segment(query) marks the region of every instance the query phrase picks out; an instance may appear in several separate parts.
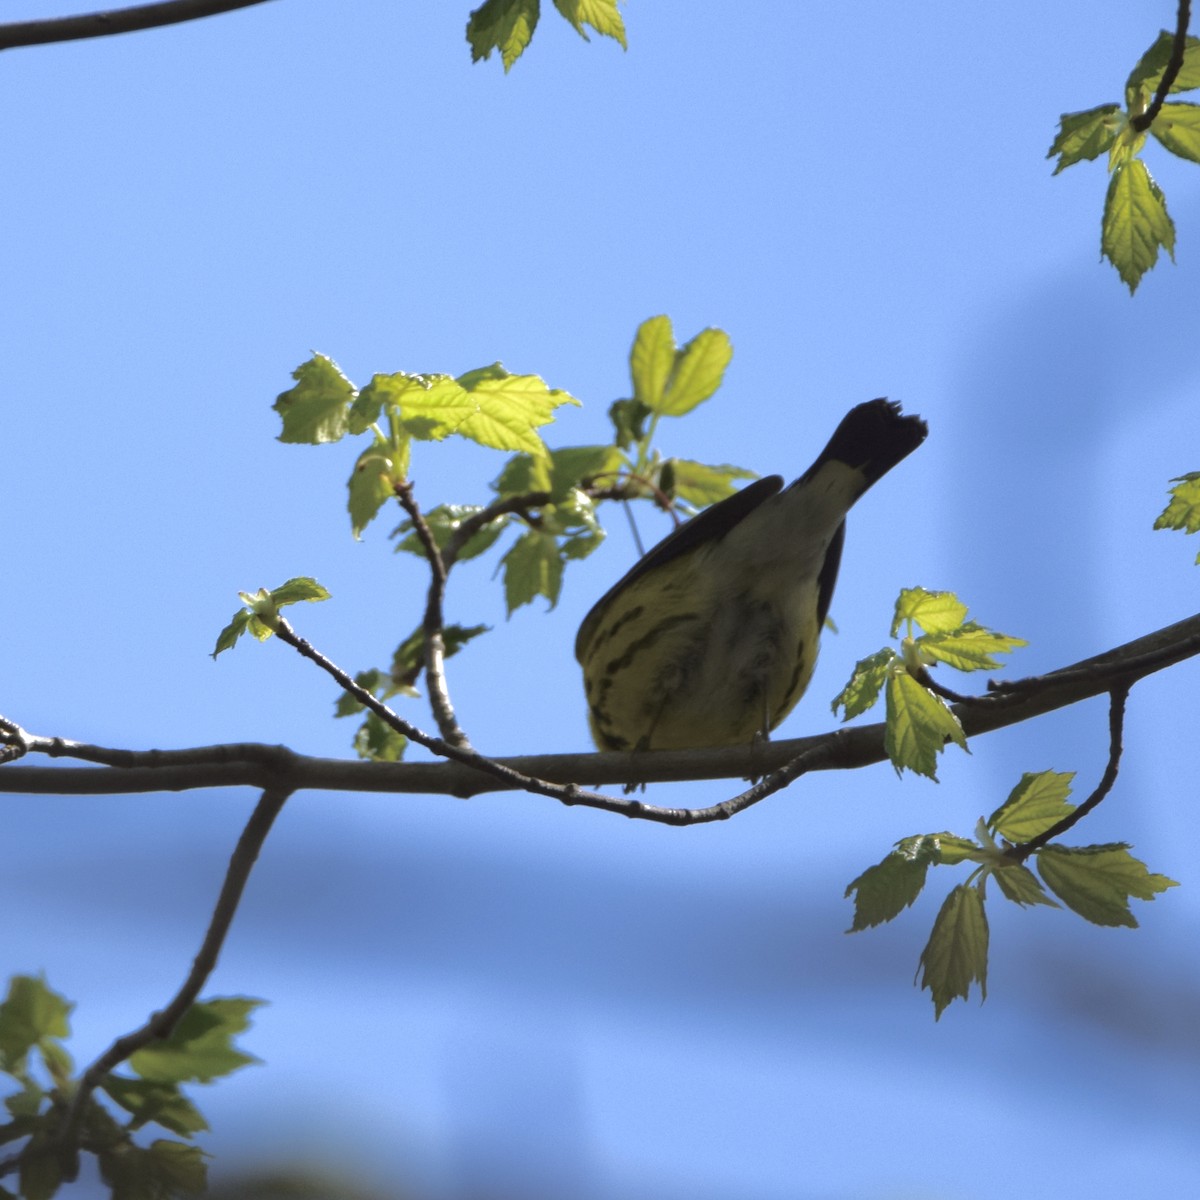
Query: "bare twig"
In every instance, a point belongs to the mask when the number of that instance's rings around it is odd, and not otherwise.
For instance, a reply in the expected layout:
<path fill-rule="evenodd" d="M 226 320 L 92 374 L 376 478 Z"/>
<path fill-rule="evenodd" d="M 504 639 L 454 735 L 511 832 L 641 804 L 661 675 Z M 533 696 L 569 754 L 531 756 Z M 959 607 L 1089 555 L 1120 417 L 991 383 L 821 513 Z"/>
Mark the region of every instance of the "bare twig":
<path fill-rule="evenodd" d="M 1109 755 L 1105 771 L 1098 785 L 1087 799 L 1066 816 L 1035 837 L 1010 849 L 1007 854 L 1019 862 L 1023 862 L 1036 851 L 1066 832 L 1096 808 L 1111 790 L 1116 781 L 1123 748 L 1123 729 L 1125 709 L 1130 685 L 1126 682 L 1122 682 L 1111 689 L 1109 713 L 1110 741 Z"/>
<path fill-rule="evenodd" d="M 395 494 L 410 520 L 430 566 L 431 579 L 423 622 L 424 640 L 424 661 L 430 704 L 443 739 L 454 746 L 470 749 L 469 739 L 459 725 L 450 699 L 445 673 L 444 619 L 443 609 L 447 575 L 447 568 L 432 533 L 414 498 L 412 482 L 406 481 L 395 486 Z"/>
<path fill-rule="evenodd" d="M 266 0 L 164 0 L 162 2 L 63 17 L 0 24 L 0 50 L 22 46 L 56 43 L 139 31 L 186 22 L 260 4 Z"/>
<path fill-rule="evenodd" d="M 195 1001 L 215 967 L 247 882 L 265 839 L 290 794 L 283 790 L 268 790 L 263 793 L 234 850 L 203 941 L 185 980 L 174 996 L 164 1008 L 152 1014 L 141 1027 L 115 1040 L 82 1074 L 55 1142 L 40 1149 L 39 1153 L 54 1153 L 64 1157 L 64 1178 L 74 1179 L 78 1170 L 78 1142 L 81 1125 L 92 1094 L 110 1072 L 137 1051 L 154 1042 L 168 1037 L 184 1014 Z M 0 1175 L 16 1165 L 21 1155 L 0 1162 Z"/>
<path fill-rule="evenodd" d="M 1179 0 L 1177 12 L 1177 22 L 1171 54 L 1154 96 L 1146 111 L 1130 121 L 1131 126 L 1139 132 L 1145 132 L 1157 117 L 1184 63 L 1188 28 L 1190 20 L 1190 0 Z"/>
<path fill-rule="evenodd" d="M 561 801 L 671 825 L 689 825 L 730 815 L 709 809 L 666 808 L 573 787 L 579 780 L 599 785 L 738 778 L 781 770 L 800 758 L 805 772 L 860 768 L 886 760 L 883 723 L 854 726 L 815 736 L 713 750 L 558 754 L 489 759 L 454 748 L 402 722 L 392 726 L 451 762 L 372 763 L 302 756 L 282 746 L 246 743 L 163 751 L 138 751 L 99 747 L 63 739 L 28 735 L 30 752 L 106 765 L 102 767 L 65 769 L 14 764 L 0 768 L 0 792 L 51 795 L 111 795 L 240 786 L 375 793 L 469 796 L 525 788 Z M 954 709 L 968 737 L 978 736 L 1105 693 L 1200 654 L 1200 614 L 1080 663 L 1025 681 L 1024 686 L 995 692 Z M 385 720 L 402 720 L 332 663 L 327 665 L 335 681 Z M 300 641 L 289 628 L 283 639 L 294 645 Z M 307 656 L 322 660 L 305 642 Z"/>

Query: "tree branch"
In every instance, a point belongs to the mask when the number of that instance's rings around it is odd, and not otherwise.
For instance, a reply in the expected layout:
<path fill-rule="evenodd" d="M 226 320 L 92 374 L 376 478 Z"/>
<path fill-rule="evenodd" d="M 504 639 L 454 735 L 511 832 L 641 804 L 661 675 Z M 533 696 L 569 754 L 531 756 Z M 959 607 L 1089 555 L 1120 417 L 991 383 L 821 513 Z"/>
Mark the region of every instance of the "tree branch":
<path fill-rule="evenodd" d="M 139 31 L 181 23 L 260 4 L 266 0 L 166 0 L 162 2 L 72 16 L 0 24 L 0 50 L 23 46 L 56 43 Z"/>
<path fill-rule="evenodd" d="M 708 809 L 663 808 L 634 799 L 581 791 L 575 781 L 604 785 L 746 777 L 787 769 L 790 780 L 810 771 L 859 768 L 886 760 L 883 723 L 843 728 L 821 735 L 744 747 L 697 751 L 548 755 L 490 759 L 460 751 L 416 730 L 415 741 L 458 761 L 447 763 L 370 763 L 301 756 L 281 745 L 233 744 L 169 751 L 112 749 L 25 733 L 28 752 L 105 764 L 98 768 L 61 768 L 11 764 L 0 767 L 0 792 L 64 795 L 129 794 L 233 786 L 468 797 L 489 792 L 526 788 L 528 779 L 540 785 L 533 790 L 557 800 L 672 825 L 687 825 L 722 819 L 749 805 L 740 796 Z M 1051 673 L 1010 684 L 955 709 L 967 736 L 978 736 L 1105 693 L 1200 654 L 1200 614 L 1094 657 Z M 334 667 L 339 684 L 358 696 L 354 681 Z M 387 707 L 368 694 L 371 706 Z"/>
<path fill-rule="evenodd" d="M 444 665 L 445 656 L 443 607 L 448 571 L 435 539 L 414 497 L 412 482 L 406 481 L 395 486 L 396 497 L 412 523 L 414 531 L 424 550 L 431 572 L 431 579 L 423 621 L 424 643 L 424 662 L 430 705 L 443 739 L 452 745 L 470 750 L 469 740 L 458 723 L 449 694 Z"/>
<path fill-rule="evenodd" d="M 265 840 L 290 793 L 283 790 L 267 790 L 263 794 L 243 831 L 233 852 L 209 925 L 191 969 L 176 994 L 163 1009 L 152 1014 L 142 1026 L 114 1041 L 82 1074 L 55 1142 L 40 1148 L 39 1153 L 52 1153 L 64 1156 L 64 1179 L 73 1180 L 78 1172 L 78 1146 L 80 1129 L 92 1094 L 112 1070 L 142 1048 L 169 1036 L 181 1018 L 197 998 L 213 970 L 237 909 L 247 881 Z M 0 1162 L 0 1176 L 14 1168 L 23 1156 L 19 1154 Z"/>
<path fill-rule="evenodd" d="M 1146 111 L 1130 121 L 1131 126 L 1139 132 L 1145 132 L 1157 117 L 1184 63 L 1187 35 L 1190 18 L 1190 0 L 1179 0 L 1177 15 L 1177 24 L 1171 54 L 1154 96 Z"/>
<path fill-rule="evenodd" d="M 1098 806 L 1111 790 L 1116 781 L 1123 749 L 1123 733 L 1124 717 L 1130 684 L 1123 682 L 1116 685 L 1110 693 L 1109 725 L 1110 729 L 1110 749 L 1105 771 L 1098 785 L 1087 799 L 1066 816 L 1032 839 L 1011 848 L 1007 853 L 1018 862 L 1023 862 L 1039 849 L 1069 830 Z"/>

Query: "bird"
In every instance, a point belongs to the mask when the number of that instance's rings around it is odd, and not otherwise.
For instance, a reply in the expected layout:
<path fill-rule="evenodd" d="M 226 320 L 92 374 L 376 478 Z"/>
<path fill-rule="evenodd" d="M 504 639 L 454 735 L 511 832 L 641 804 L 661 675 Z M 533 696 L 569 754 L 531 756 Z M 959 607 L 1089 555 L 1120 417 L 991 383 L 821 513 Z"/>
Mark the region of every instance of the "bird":
<path fill-rule="evenodd" d="M 602 751 L 682 750 L 752 744 L 768 736 L 801 700 L 812 675 L 841 560 L 847 512 L 868 489 L 924 442 L 929 428 L 919 416 L 904 414 L 899 404 L 880 397 L 851 408 L 808 470 L 786 488 L 780 474 L 763 477 L 691 518 L 646 553 L 591 609 L 579 628 L 574 651 L 583 672 L 589 724 L 595 745 Z"/>

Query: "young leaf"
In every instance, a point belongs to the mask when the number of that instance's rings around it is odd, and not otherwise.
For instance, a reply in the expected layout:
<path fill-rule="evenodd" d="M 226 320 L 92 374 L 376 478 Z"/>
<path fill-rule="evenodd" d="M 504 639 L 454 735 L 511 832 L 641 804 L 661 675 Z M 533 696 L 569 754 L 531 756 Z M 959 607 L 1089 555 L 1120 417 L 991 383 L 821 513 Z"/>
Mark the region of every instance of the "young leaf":
<path fill-rule="evenodd" d="M 1102 225 L 1102 254 L 1111 262 L 1133 295 L 1144 274 L 1156 264 L 1160 245 L 1173 260 L 1175 229 L 1166 207 L 1165 198 L 1140 158 L 1130 158 L 1114 167 L 1106 196 Z"/>
<path fill-rule="evenodd" d="M 898 636 L 902 624 L 907 621 L 915 622 L 927 634 L 949 633 L 958 629 L 963 623 L 968 608 L 952 592 L 929 592 L 921 587 L 902 589 L 897 600 L 891 631 L 892 638 Z"/>
<path fill-rule="evenodd" d="M 1130 896 L 1147 901 L 1178 883 L 1160 874 L 1150 874 L 1144 863 L 1132 857 L 1126 844 L 1119 843 L 1079 847 L 1066 847 L 1053 844 L 1043 847 L 1036 854 L 1038 870 L 1044 882 L 1066 906 L 1093 923 L 1104 926 L 1123 926 L 1136 928 L 1138 924 L 1129 907 Z"/>
<path fill-rule="evenodd" d="M 466 29 L 466 39 L 470 42 L 472 62 L 488 59 L 494 49 L 499 49 L 506 73 L 520 56 L 531 40 L 539 18 L 539 0 L 487 0 L 479 8 L 471 12 Z"/>
<path fill-rule="evenodd" d="M 19 1194 L 22 1200 L 50 1200 L 57 1192 L 63 1181 L 61 1156 L 54 1153 L 48 1143 L 51 1135 L 40 1130 L 30 1139 L 21 1158 L 19 1170 Z"/>
<path fill-rule="evenodd" d="M 1200 162 L 1200 105 L 1186 102 L 1165 103 L 1149 130 L 1167 150 L 1189 161 Z"/>
<path fill-rule="evenodd" d="M 1003 804 L 988 818 L 987 825 L 990 830 L 1015 844 L 1024 843 L 1039 835 L 1074 811 L 1075 806 L 1067 802 L 1075 772 L 1060 773 L 1048 770 L 1038 773 L 1025 773 Z"/>
<path fill-rule="evenodd" d="M 363 760 L 378 762 L 397 762 L 402 759 L 408 739 L 398 731 L 394 729 L 373 711 L 368 712 L 362 724 L 356 732 L 352 742 L 355 753 Z"/>
<path fill-rule="evenodd" d="M 991 873 L 1002 893 L 1009 900 L 1022 906 L 1043 905 L 1058 907 L 1056 903 L 1047 896 L 1040 883 L 1030 870 L 1022 864 L 1010 863 L 994 869 Z"/>
<path fill-rule="evenodd" d="M 205 1119 L 190 1101 L 181 1093 L 176 1085 L 129 1078 L 110 1073 L 101 1083 L 102 1089 L 121 1107 L 131 1114 L 130 1130 L 135 1130 L 152 1121 L 181 1136 L 190 1137 L 209 1128 Z"/>
<path fill-rule="evenodd" d="M 463 523 L 483 510 L 479 505 L 447 505 L 439 506 L 424 513 L 423 517 L 439 550 L 444 551 Z M 457 552 L 457 561 L 466 561 L 486 551 L 502 533 L 510 518 L 507 514 L 494 519 L 480 528 Z M 424 558 L 425 550 L 410 521 L 406 519 L 392 532 L 392 536 L 405 535 L 394 548 Z"/>
<path fill-rule="evenodd" d="M 832 710 L 835 716 L 839 707 L 844 708 L 843 720 L 848 720 L 870 709 L 876 702 L 892 667 L 899 659 L 895 651 L 889 647 L 884 648 L 857 663 L 850 679 L 843 689 L 832 701 Z"/>
<path fill-rule="evenodd" d="M 197 1195 L 205 1191 L 207 1182 L 204 1154 L 198 1146 L 159 1138 L 148 1149 L 127 1142 L 98 1155 L 101 1177 L 108 1186 L 113 1200 L 171 1200 L 182 1195 Z"/>
<path fill-rule="evenodd" d="M 733 351 L 729 336 L 721 330 L 710 328 L 701 331 L 676 354 L 675 366 L 663 397 L 656 403 L 648 403 L 648 407 L 662 415 L 683 416 L 713 395 L 721 383 L 726 368 L 731 360 Z"/>
<path fill-rule="evenodd" d="M 69 1037 L 68 1017 L 74 1005 L 48 987 L 44 978 L 22 975 L 11 977 L 6 999 L 0 1005 L 0 1068 L 14 1075 L 23 1075 L 27 1053 L 35 1046 Z"/>
<path fill-rule="evenodd" d="M 627 49 L 623 22 L 617 8 L 617 0 L 554 0 L 555 6 L 585 40 L 589 40 L 584 28 L 585 24 L 591 27 L 598 33 L 616 40 L 623 49 Z"/>
<path fill-rule="evenodd" d="M 1132 111 L 1143 107 L 1156 91 L 1171 57 L 1174 45 L 1174 33 L 1163 30 L 1133 69 L 1126 82 L 1125 93 L 1127 107 Z M 1200 87 L 1200 39 L 1188 35 L 1185 41 L 1185 50 L 1183 67 L 1169 90 L 1171 94 Z"/>
<path fill-rule="evenodd" d="M 552 502 L 562 501 L 575 489 L 596 484 L 603 486 L 616 485 L 621 469 L 627 465 L 626 457 L 613 444 L 567 447 L 552 451 L 550 457 L 550 492 Z"/>
<path fill-rule="evenodd" d="M 997 670 L 1005 665 L 993 658 L 993 654 L 1003 654 L 1028 644 L 1025 640 L 989 630 L 973 621 L 967 621 L 955 630 L 926 634 L 917 641 L 922 654 L 962 671 Z"/>
<path fill-rule="evenodd" d="M 894 671 L 889 674 L 886 685 L 886 721 L 885 748 L 898 774 L 906 767 L 936 781 L 936 761 L 949 739 L 967 750 L 966 739 L 959 721 L 944 703 L 904 671 Z"/>
<path fill-rule="evenodd" d="M 552 389 L 538 376 L 509 375 L 498 363 L 460 377 L 458 381 L 467 391 L 476 408 L 453 431 L 488 448 L 521 451 L 539 457 L 548 455 L 548 449 L 535 429 L 553 421 L 553 410 L 565 404 L 579 405 L 579 401 L 564 391 Z"/>
<path fill-rule="evenodd" d="M 755 478 L 755 473 L 732 465 L 710 465 L 683 459 L 674 458 L 667 460 L 673 471 L 673 486 L 670 493 L 689 504 L 702 507 L 715 503 L 733 494 L 735 490 L 734 481 Z"/>
<path fill-rule="evenodd" d="M 1171 481 L 1178 486 L 1170 488 L 1171 500 L 1167 506 L 1154 522 L 1154 529 L 1179 529 L 1191 534 L 1200 531 L 1200 472 L 1192 472 Z M 1200 565 L 1200 553 L 1196 561 Z"/>
<path fill-rule="evenodd" d="M 348 483 L 348 508 L 352 521 L 352 533 L 356 540 L 385 503 L 395 496 L 394 483 L 404 478 L 405 469 L 398 469 L 390 444 L 384 438 L 376 437 L 373 444 L 360 455 L 356 462 Z"/>
<path fill-rule="evenodd" d="M 278 440 L 287 443 L 320 444 L 338 441 L 347 431 L 347 412 L 356 392 L 353 385 L 329 357 L 318 354 L 291 373 L 297 385 L 278 396 L 273 408 L 282 418 L 283 428 Z"/>
<path fill-rule="evenodd" d="M 669 316 L 661 315 L 646 320 L 639 326 L 630 354 L 630 368 L 636 402 L 654 412 L 662 402 L 676 357 L 676 343 Z"/>
<path fill-rule="evenodd" d="M 244 632 L 248 632 L 262 642 L 273 635 L 278 608 L 304 601 L 317 602 L 331 598 L 329 592 L 310 577 L 295 577 L 271 592 L 261 588 L 256 594 L 239 593 L 246 606 L 235 615 L 219 635 L 212 656 L 214 660 L 222 651 L 233 647 Z"/>
<path fill-rule="evenodd" d="M 1109 104 L 1081 112 L 1063 114 L 1060 119 L 1060 130 L 1047 154 L 1048 158 L 1060 156 L 1053 173 L 1057 174 L 1067 167 L 1083 160 L 1091 160 L 1110 149 L 1117 132 L 1125 119 L 1118 104 Z"/>
<path fill-rule="evenodd" d="M 248 1028 L 250 1013 L 264 1001 L 242 997 L 229 997 L 194 1003 L 184 1014 L 169 1037 L 135 1052 L 129 1059 L 129 1066 L 144 1079 L 160 1083 L 173 1084 L 191 1080 L 206 1082 L 259 1060 L 233 1047 L 233 1037 Z"/>
<path fill-rule="evenodd" d="M 518 539 L 503 557 L 504 583 L 507 611 L 510 616 L 518 607 L 531 602 L 538 595 L 546 596 L 552 609 L 557 602 L 561 588 L 563 566 L 556 539 L 553 535 L 530 530 Z"/>
<path fill-rule="evenodd" d="M 903 840 L 881 863 L 869 868 L 848 885 L 845 892 L 846 899 L 854 893 L 855 913 L 850 932 L 857 932 L 894 919 L 904 909 L 912 905 L 924 886 L 928 866 L 939 861 L 939 849 L 936 836 L 925 836 Z"/>
<path fill-rule="evenodd" d="M 920 986 L 930 990 L 935 1006 L 935 1019 L 939 1019 L 946 1007 L 955 998 L 967 999 L 972 981 L 979 984 L 982 999 L 986 999 L 986 980 L 989 934 L 982 893 L 977 887 L 962 884 L 951 891 L 938 914 L 929 940 L 921 955 L 918 970 L 923 969 Z"/>

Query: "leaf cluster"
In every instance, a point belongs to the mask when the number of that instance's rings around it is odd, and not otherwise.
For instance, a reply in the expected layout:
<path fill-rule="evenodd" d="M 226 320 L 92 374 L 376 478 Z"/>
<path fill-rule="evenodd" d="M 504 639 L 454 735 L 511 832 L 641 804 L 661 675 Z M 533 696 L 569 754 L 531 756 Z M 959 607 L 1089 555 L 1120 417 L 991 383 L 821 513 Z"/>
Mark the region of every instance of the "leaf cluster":
<path fill-rule="evenodd" d="M 282 419 L 281 441 L 298 444 L 334 444 L 349 436 L 362 436 L 368 443 L 357 455 L 347 486 L 352 533 L 358 538 L 387 502 L 407 496 L 414 443 L 460 437 L 487 448 L 513 452 L 491 485 L 493 496 L 484 504 L 443 503 L 417 516 L 411 510 L 393 531 L 397 550 L 429 560 L 431 542 L 443 572 L 490 551 L 511 531 L 498 560 L 508 614 L 542 596 L 552 608 L 560 597 L 566 565 L 592 553 L 605 538 L 596 510 L 601 502 L 645 500 L 670 513 L 710 504 L 731 494 L 736 481 L 754 476 L 743 468 L 664 457 L 653 444 L 661 418 L 684 416 L 716 393 L 733 354 L 725 332 L 706 328 L 680 347 L 668 316 L 655 316 L 640 324 L 630 352 L 631 397 L 616 400 L 610 408 L 611 442 L 551 449 L 539 434 L 560 407 L 580 402 L 533 375 L 512 375 L 498 363 L 454 377 L 444 374 L 378 373 L 360 390 L 327 355 L 316 354 L 292 373 L 296 384 L 278 397 L 273 407 Z M 244 631 L 263 641 L 275 630 L 280 606 L 329 595 L 311 579 L 297 578 L 275 590 L 241 594 L 245 605 L 220 634 L 214 655 L 234 645 Z M 389 666 L 360 671 L 355 680 L 383 702 L 397 695 L 414 695 L 423 664 L 427 630 L 422 622 L 398 644 Z M 375 761 L 397 761 L 404 752 L 405 738 L 368 711 L 353 740 L 358 755 Z M 446 658 L 489 630 L 485 624 L 452 624 L 441 629 Z M 362 702 L 344 694 L 337 704 L 338 717 L 362 713 Z"/>
<path fill-rule="evenodd" d="M 1171 480 L 1175 486 L 1169 489 L 1171 498 L 1167 506 L 1154 522 L 1154 529 L 1175 529 L 1190 534 L 1200 531 L 1200 472 L 1192 472 Z M 1200 552 L 1195 562 L 1200 565 Z"/>
<path fill-rule="evenodd" d="M 1002 665 L 995 656 L 1028 644 L 1022 639 L 999 633 L 966 619 L 967 607 L 951 592 L 931 592 L 919 587 L 902 589 L 896 603 L 891 629 L 893 639 L 906 629 L 899 650 L 889 646 L 859 661 L 845 687 L 831 703 L 835 715 L 840 707 L 846 721 L 870 709 L 883 693 L 886 705 L 886 750 L 898 774 L 906 768 L 936 780 L 937 757 L 950 741 L 967 750 L 967 741 L 960 722 L 944 698 L 927 687 L 928 671 L 940 663 L 962 672 L 1001 669 Z"/>
<path fill-rule="evenodd" d="M 466 30 L 473 63 L 490 57 L 493 50 L 499 51 L 506 74 L 531 41 L 540 17 L 540 0 L 485 0 L 484 4 L 470 14 Z M 617 0 L 554 0 L 555 7 L 585 41 L 590 40 L 585 28 L 590 27 L 598 33 L 616 40 L 623 49 L 627 48 L 624 24 L 617 7 Z"/>
<path fill-rule="evenodd" d="M 1047 157 L 1058 157 L 1055 174 L 1076 163 L 1108 154 L 1109 181 L 1102 218 L 1101 250 L 1133 294 L 1145 273 L 1156 264 L 1160 246 L 1174 259 L 1175 229 L 1163 193 L 1140 157 L 1149 131 L 1167 151 L 1188 161 L 1200 162 L 1200 104 L 1184 101 L 1164 103 L 1147 127 L 1144 121 L 1167 69 L 1177 39 L 1165 29 L 1133 68 L 1124 87 L 1124 107 L 1116 102 L 1064 115 Z M 1168 95 L 1200 88 L 1200 39 L 1190 36 L 1185 39 L 1182 68 L 1168 89 Z"/>
<path fill-rule="evenodd" d="M 904 838 L 881 862 L 869 868 L 848 885 L 845 896 L 854 898 L 853 933 L 890 921 L 914 903 L 924 887 L 929 867 L 975 863 L 969 878 L 952 889 L 941 906 L 918 965 L 921 987 L 930 990 L 937 1018 L 955 998 L 967 999 L 973 983 L 986 998 L 989 931 L 985 907 L 987 881 L 993 878 L 1002 897 L 1020 906 L 1065 906 L 1092 923 L 1104 926 L 1138 926 L 1129 904 L 1131 898 L 1150 900 L 1176 883 L 1162 875 L 1151 874 L 1125 843 L 1079 846 L 1029 844 L 1071 818 L 1077 807 L 1067 801 L 1073 774 L 1045 771 L 1025 774 L 1003 804 L 977 825 L 974 839 L 941 832 Z M 1037 875 L 1026 863 L 1036 862 Z"/>
<path fill-rule="evenodd" d="M 167 1038 L 134 1053 L 128 1061 L 132 1076 L 108 1071 L 97 1084 L 111 1105 L 90 1094 L 77 1117 L 78 1148 L 96 1157 L 101 1177 L 115 1200 L 164 1200 L 203 1193 L 206 1186 L 205 1156 L 192 1139 L 209 1125 L 180 1086 L 186 1083 L 206 1083 L 258 1060 L 234 1047 L 233 1038 L 248 1027 L 251 1012 L 263 1002 L 238 996 L 198 1002 L 190 1007 Z M 19 1148 L 19 1195 L 26 1200 L 49 1200 L 74 1173 L 67 1166 L 74 1152 L 63 1144 L 68 1114 L 80 1083 L 64 1043 L 69 1034 L 68 1018 L 74 1006 L 38 977 L 19 975 L 11 979 L 6 999 L 0 1005 L 0 1071 L 16 1085 L 3 1101 L 9 1118 L 0 1128 L 0 1142 Z M 141 1144 L 133 1136 L 151 1124 L 177 1136 Z M 0 1186 L 0 1197 L 13 1195 Z"/>

